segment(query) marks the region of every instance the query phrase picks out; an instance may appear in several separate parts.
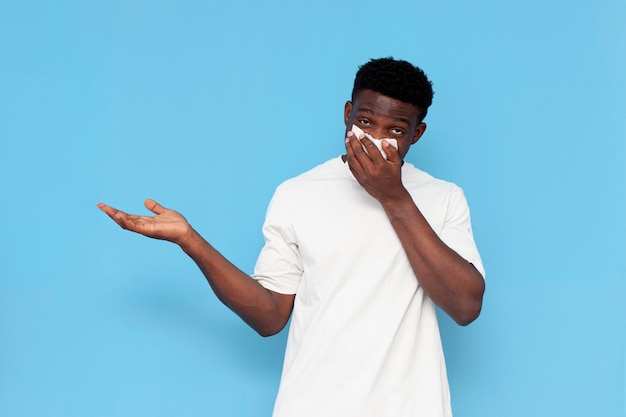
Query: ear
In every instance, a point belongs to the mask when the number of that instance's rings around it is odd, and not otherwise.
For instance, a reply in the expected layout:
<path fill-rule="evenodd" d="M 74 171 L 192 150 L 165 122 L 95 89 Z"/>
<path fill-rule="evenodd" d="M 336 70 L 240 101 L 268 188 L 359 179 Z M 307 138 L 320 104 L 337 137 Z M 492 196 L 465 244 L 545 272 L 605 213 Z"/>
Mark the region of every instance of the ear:
<path fill-rule="evenodd" d="M 412 145 L 418 142 L 418 141 L 422 136 L 426 130 L 427 126 L 425 123 L 418 123 L 414 131 L 414 133 L 413 137 L 411 141 L 411 145 Z"/>
<path fill-rule="evenodd" d="M 350 118 L 350 117 L 352 110 L 352 102 L 350 101 L 346 101 L 344 108 L 344 122 L 347 128 L 348 126 L 348 121 Z"/>

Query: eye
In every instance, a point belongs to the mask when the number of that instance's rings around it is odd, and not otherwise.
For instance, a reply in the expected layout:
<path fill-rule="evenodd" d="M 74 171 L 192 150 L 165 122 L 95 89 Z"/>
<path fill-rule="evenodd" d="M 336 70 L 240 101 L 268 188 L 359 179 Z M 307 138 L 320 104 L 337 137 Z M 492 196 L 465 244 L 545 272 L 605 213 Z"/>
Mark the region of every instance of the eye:
<path fill-rule="evenodd" d="M 370 122 L 366 119 L 359 119 L 358 121 L 361 125 L 366 126 L 370 126 Z"/>
<path fill-rule="evenodd" d="M 403 129 L 397 128 L 390 129 L 392 130 L 390 131 L 395 135 L 401 136 L 405 133 Z"/>

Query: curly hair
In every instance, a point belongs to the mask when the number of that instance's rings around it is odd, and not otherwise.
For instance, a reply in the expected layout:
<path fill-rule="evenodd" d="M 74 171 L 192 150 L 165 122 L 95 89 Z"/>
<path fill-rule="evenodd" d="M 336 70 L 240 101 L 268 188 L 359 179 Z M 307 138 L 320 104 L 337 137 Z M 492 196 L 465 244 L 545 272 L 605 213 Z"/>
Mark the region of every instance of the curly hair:
<path fill-rule="evenodd" d="M 420 109 L 420 123 L 427 114 L 428 107 L 432 104 L 433 94 L 432 84 L 421 69 L 404 60 L 397 60 L 389 58 L 372 59 L 360 67 L 356 75 L 352 92 L 353 103 L 359 91 L 366 89 L 372 90 L 391 98 L 407 103 L 413 104 Z"/>

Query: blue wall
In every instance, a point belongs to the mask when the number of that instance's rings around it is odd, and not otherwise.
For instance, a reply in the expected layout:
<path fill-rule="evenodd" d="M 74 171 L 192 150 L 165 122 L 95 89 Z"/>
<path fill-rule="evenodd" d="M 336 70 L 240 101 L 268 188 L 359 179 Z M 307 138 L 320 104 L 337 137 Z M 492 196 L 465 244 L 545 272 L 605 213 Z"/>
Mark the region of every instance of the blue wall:
<path fill-rule="evenodd" d="M 119 1 L 108 2 L 44 1 L 3 2 L 0 6 L 0 188 L 0 416 L 270 416 L 279 377 L 286 334 L 263 340 L 218 302 L 191 261 L 175 246 L 122 232 L 94 207 L 99 200 L 140 213 L 145 196 L 182 211 L 190 222 L 242 269 L 251 271 L 262 242 L 260 229 L 268 201 L 277 183 L 343 152 L 342 110 L 358 65 L 373 57 L 392 55 L 421 65 L 433 80 L 436 93 L 425 136 L 407 158 L 430 173 L 462 185 L 471 204 L 476 238 L 488 272 L 488 286 L 482 318 L 465 329 L 440 316 L 455 413 L 459 416 L 625 416 L 626 378 L 625 243 L 626 124 L 626 2 L 614 0 L 479 2 L 353 1 L 281 2 Z"/>

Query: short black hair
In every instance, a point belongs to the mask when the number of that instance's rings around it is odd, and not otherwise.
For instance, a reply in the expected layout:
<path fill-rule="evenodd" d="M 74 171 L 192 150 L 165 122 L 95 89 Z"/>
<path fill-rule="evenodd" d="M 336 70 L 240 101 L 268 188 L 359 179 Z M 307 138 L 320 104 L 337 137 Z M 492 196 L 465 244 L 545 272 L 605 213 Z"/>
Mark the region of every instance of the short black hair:
<path fill-rule="evenodd" d="M 397 60 L 391 57 L 386 58 L 372 59 L 360 67 L 356 75 L 352 92 L 352 101 L 354 102 L 359 91 L 369 89 L 391 98 L 415 105 L 421 111 L 420 123 L 427 114 L 428 107 L 432 104 L 433 94 L 432 84 L 421 69 L 404 60 Z"/>

